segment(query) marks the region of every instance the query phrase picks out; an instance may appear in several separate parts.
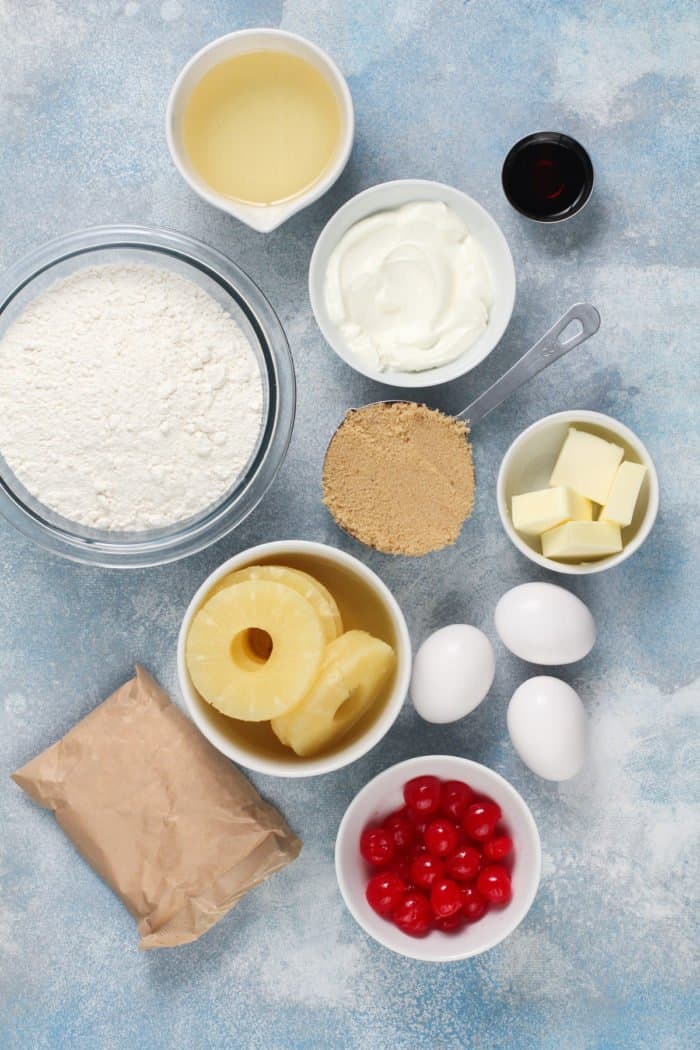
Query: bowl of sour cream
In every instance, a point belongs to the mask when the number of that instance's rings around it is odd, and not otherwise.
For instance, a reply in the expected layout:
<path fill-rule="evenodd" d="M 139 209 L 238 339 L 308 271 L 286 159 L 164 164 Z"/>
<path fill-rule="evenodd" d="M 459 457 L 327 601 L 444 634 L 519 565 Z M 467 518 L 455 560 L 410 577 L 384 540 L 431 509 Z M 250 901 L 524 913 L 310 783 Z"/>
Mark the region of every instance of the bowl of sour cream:
<path fill-rule="evenodd" d="M 309 293 L 314 316 L 328 344 L 346 363 L 365 376 L 386 384 L 409 388 L 436 386 L 465 374 L 485 359 L 500 341 L 510 321 L 515 299 L 515 273 L 511 253 L 499 225 L 479 203 L 455 188 L 432 181 L 408 179 L 379 184 L 356 195 L 333 215 L 316 241 L 309 268 Z"/>

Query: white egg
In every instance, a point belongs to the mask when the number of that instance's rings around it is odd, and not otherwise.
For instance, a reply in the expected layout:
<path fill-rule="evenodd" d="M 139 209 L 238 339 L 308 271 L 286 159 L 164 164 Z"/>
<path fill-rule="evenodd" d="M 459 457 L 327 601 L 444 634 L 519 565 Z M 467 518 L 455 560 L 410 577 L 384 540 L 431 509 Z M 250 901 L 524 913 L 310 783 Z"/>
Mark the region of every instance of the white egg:
<path fill-rule="evenodd" d="M 410 690 L 413 703 L 418 714 L 428 722 L 442 724 L 456 721 L 471 712 L 486 696 L 493 682 L 495 671 L 495 660 L 492 646 L 487 637 L 477 628 L 463 624 L 455 624 L 439 629 L 427 638 L 420 647 L 415 657 Z"/>
<path fill-rule="evenodd" d="M 568 780 L 579 772 L 583 764 L 585 753 L 586 719 L 583 705 L 577 693 L 565 682 L 550 676 L 537 676 L 525 681 L 514 693 L 508 707 L 507 724 L 512 743 L 523 762 L 536 774 L 545 779 L 556 781 Z"/>
<path fill-rule="evenodd" d="M 586 656 L 595 643 L 596 631 L 594 619 L 588 607 L 575 595 L 563 588 L 550 583 L 532 582 L 512 588 L 501 597 L 495 609 L 495 625 L 500 638 L 509 650 L 522 659 L 541 665 L 562 665 L 577 661 Z"/>

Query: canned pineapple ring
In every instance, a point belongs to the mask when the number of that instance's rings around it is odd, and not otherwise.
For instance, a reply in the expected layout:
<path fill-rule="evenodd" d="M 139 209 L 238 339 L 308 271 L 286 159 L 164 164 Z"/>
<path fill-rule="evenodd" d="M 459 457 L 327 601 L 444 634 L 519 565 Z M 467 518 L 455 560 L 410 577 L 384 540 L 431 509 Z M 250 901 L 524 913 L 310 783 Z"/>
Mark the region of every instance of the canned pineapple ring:
<path fill-rule="evenodd" d="M 211 590 L 209 597 L 229 586 L 246 581 L 259 579 L 284 584 L 308 600 L 318 614 L 323 626 L 326 640 L 330 642 L 341 634 L 343 627 L 341 616 L 336 601 L 327 588 L 312 576 L 304 571 L 284 566 L 272 565 L 253 565 L 227 574 Z"/>
<path fill-rule="evenodd" d="M 246 721 L 265 721 L 286 713 L 299 703 L 310 688 L 318 672 L 326 646 L 324 627 L 318 614 L 308 600 L 284 584 L 267 580 L 249 580 L 225 588 L 212 595 L 197 612 L 190 627 L 186 644 L 186 664 L 193 685 L 207 702 L 227 716 Z M 269 640 L 261 646 L 261 631 Z"/>
<path fill-rule="evenodd" d="M 393 649 L 385 642 L 359 630 L 350 630 L 327 645 L 318 676 L 309 692 L 298 705 L 286 714 L 274 719 L 270 725 L 280 741 L 301 756 L 312 755 L 344 736 L 373 705 L 397 663 Z"/>

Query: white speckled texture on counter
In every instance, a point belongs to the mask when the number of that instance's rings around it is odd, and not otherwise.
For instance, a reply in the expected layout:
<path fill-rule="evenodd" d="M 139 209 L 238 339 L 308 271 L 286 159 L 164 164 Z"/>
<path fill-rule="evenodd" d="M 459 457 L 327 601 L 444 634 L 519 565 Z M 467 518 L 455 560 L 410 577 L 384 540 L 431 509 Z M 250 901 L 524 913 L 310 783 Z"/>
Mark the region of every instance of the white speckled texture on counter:
<path fill-rule="evenodd" d="M 698 403 L 696 234 L 692 232 L 697 183 L 690 164 L 697 151 L 697 12 L 690 0 L 541 0 L 527 5 L 504 0 L 335 0 L 205 0 L 0 0 L 0 217 L 0 264 L 7 265 L 48 238 L 91 224 L 128 221 L 169 225 L 226 251 L 263 287 L 287 328 L 299 379 L 299 412 L 291 451 L 273 490 L 241 529 L 203 554 L 164 568 L 123 574 L 62 563 L 0 524 L 0 1041 L 5 1048 L 257 1048 L 388 1050 L 692 1048 L 700 1042 L 696 1020 L 697 757 L 692 736 L 698 701 L 698 463 L 692 449 Z M 415 646 L 434 628 L 455 621 L 473 622 L 496 641 L 492 617 L 497 598 L 515 583 L 550 578 L 519 555 L 499 528 L 494 480 L 503 451 L 522 428 L 548 412 L 579 407 L 609 412 L 637 431 L 655 459 L 661 480 L 661 514 L 641 552 L 613 572 L 564 582 L 590 605 L 600 628 L 594 652 L 560 674 L 579 690 L 590 717 L 590 755 L 583 774 L 561 786 L 539 780 L 520 763 L 507 738 L 504 713 L 511 693 L 532 670 L 497 644 L 497 675 L 491 694 L 476 712 L 453 727 L 421 723 L 408 703 L 386 741 L 353 767 L 316 781 L 254 780 L 307 843 L 300 860 L 246 897 L 230 916 L 197 943 L 174 951 L 139 953 L 132 920 L 43 812 L 10 783 L 9 772 L 54 740 L 144 662 L 176 696 L 175 639 L 187 601 L 206 574 L 228 556 L 258 541 L 302 536 L 335 544 L 362 557 L 393 589 L 407 616 Z M 325 444 L 346 409 L 390 393 L 350 371 L 323 343 L 309 308 L 305 281 L 311 248 L 325 221 L 351 194 L 376 182 L 403 176 L 433 177 L 466 190 L 491 210 L 511 243 L 518 275 L 517 303 L 510 329 L 494 354 L 464 381 L 426 392 L 429 405 L 457 411 L 506 368 L 572 301 L 590 299 L 603 315 L 600 334 L 530 384 L 475 432 L 477 508 L 455 547 L 414 561 L 368 552 L 340 533 L 320 504 L 320 471 Z M 544 842 L 542 889 L 524 925 L 500 947 L 473 961 L 432 968 L 392 955 L 367 938 L 342 906 L 332 864 L 334 833 L 350 797 L 374 774 L 402 757 L 441 751 L 463 754 L 492 766 L 511 780 L 532 807 Z M 166 150 L 162 117 L 171 81 L 190 54 L 219 34 L 260 23 L 308 34 L 331 52 L 349 78 L 357 113 L 357 141 L 348 169 L 329 195 L 270 235 L 260 236 L 198 200 L 176 174 Z M 538 128 L 568 131 L 588 146 L 597 170 L 594 197 L 581 215 L 557 228 L 533 225 L 510 210 L 499 185 L 500 165 L 512 142 Z"/>

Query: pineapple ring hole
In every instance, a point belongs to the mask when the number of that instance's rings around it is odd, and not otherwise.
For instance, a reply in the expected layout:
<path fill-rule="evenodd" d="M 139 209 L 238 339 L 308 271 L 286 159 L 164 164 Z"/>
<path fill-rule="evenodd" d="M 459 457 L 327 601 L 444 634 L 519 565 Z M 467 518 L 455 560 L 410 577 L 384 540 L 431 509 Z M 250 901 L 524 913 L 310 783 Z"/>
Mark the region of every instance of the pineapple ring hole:
<path fill-rule="evenodd" d="M 252 671 L 258 670 L 266 665 L 272 653 L 274 645 L 272 638 L 268 632 L 261 628 L 251 627 L 239 632 L 232 640 L 230 648 L 231 659 L 237 667 L 243 670 Z"/>
<path fill-rule="evenodd" d="M 362 698 L 359 691 L 356 687 L 350 694 L 341 704 L 336 710 L 333 717 L 334 722 L 344 721 L 349 718 L 350 720 L 355 714 L 357 709 L 362 706 Z"/>

